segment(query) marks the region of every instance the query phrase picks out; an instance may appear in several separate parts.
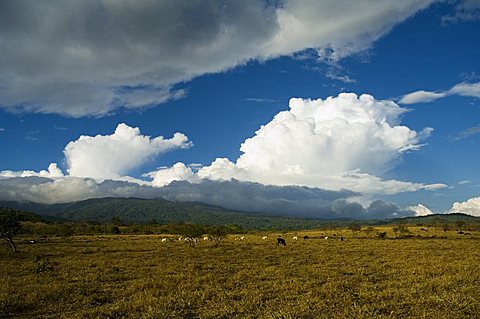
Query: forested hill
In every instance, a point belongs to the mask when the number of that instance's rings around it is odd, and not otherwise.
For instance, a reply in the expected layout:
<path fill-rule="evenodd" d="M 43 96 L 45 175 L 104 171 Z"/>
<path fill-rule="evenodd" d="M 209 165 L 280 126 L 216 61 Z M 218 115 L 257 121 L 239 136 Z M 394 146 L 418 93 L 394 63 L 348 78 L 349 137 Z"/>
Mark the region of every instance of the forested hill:
<path fill-rule="evenodd" d="M 473 216 L 461 213 L 453 213 L 449 214 L 434 214 L 425 216 L 409 217 L 399 218 L 388 221 L 388 224 L 438 224 L 443 223 L 452 224 L 460 221 L 467 222 L 480 222 L 480 217 Z"/>
<path fill-rule="evenodd" d="M 162 199 L 116 198 L 98 198 L 69 203 L 48 205 L 29 202 L 14 202 L 0 201 L 0 207 L 7 207 L 39 214 L 50 220 L 57 220 L 110 222 L 114 218 L 118 218 L 126 223 L 146 223 L 155 222 L 161 224 L 166 224 L 188 222 L 207 225 L 237 225 L 246 229 L 305 229 L 339 227 L 345 227 L 352 223 L 353 219 L 331 220 L 308 219 L 265 214 L 234 211 L 201 203 L 192 203 L 174 202 Z M 438 214 L 426 216 L 401 218 L 390 220 L 358 220 L 359 225 L 368 226 L 394 224 L 420 224 L 427 225 L 452 224 L 458 221 L 480 223 L 480 218 L 462 214 Z"/>
<path fill-rule="evenodd" d="M 162 199 L 116 198 L 98 198 L 71 203 L 47 205 L 28 202 L 12 202 L 0 201 L 0 207 L 10 207 L 22 210 L 34 212 L 52 219 L 60 219 L 78 221 L 89 221 L 110 222 L 115 216 L 128 223 L 146 223 L 154 221 L 161 224 L 188 222 L 209 225 L 236 225 L 248 229 L 306 229 L 317 228 L 324 224 L 320 220 L 275 216 L 265 214 L 234 211 L 201 203 L 188 203 L 174 202 Z"/>

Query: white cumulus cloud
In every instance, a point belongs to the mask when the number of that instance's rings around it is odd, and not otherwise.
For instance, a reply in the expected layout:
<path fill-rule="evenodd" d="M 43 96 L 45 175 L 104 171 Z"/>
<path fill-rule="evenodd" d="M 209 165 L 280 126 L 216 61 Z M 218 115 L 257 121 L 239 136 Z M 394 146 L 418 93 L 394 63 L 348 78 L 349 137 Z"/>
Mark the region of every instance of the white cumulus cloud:
<path fill-rule="evenodd" d="M 55 113 L 75 117 L 86 116 L 100 116 L 114 112 L 118 108 L 140 109 L 184 96 L 185 92 L 173 86 L 208 73 L 221 72 L 252 60 L 266 60 L 311 48 L 319 50 L 320 55 L 334 61 L 367 48 L 396 25 L 431 4 L 434 0 L 360 0 L 356 1 L 340 0 L 335 1 L 303 0 L 266 1 L 262 0 L 156 1 L 145 0 L 127 1 L 121 0 L 45 1 L 7 0 L 0 2 L 0 70 L 0 106 L 11 112 L 28 112 Z"/>
<path fill-rule="evenodd" d="M 0 171 L 0 178 L 23 177 L 30 177 L 32 176 L 50 178 L 59 178 L 64 176 L 62 170 L 58 167 L 56 163 L 50 163 L 47 170 L 41 170 L 40 172 L 36 172 L 31 170 L 18 171 L 14 171 L 8 170 Z"/>
<path fill-rule="evenodd" d="M 171 150 L 179 148 L 189 148 L 192 144 L 184 134 L 176 132 L 172 138 L 166 139 L 161 136 L 153 138 L 149 136 L 142 135 L 139 128 L 134 128 L 122 123 L 117 126 L 114 133 L 110 135 L 82 136 L 77 140 L 68 143 L 64 150 L 69 175 L 80 177 L 88 177 L 98 179 L 105 179 L 110 178 L 117 179 L 125 175 L 131 170 L 140 166 L 154 157 Z"/>
<path fill-rule="evenodd" d="M 188 181 L 192 183 L 195 183 L 200 181 L 199 177 L 193 172 L 191 168 L 186 166 L 184 163 L 179 162 L 170 167 L 165 167 L 153 172 L 146 175 L 152 178 L 152 185 L 159 187 L 164 186 L 169 184 L 173 181 Z"/>
<path fill-rule="evenodd" d="M 462 202 L 457 202 L 453 203 L 450 213 L 462 213 L 474 216 L 479 216 L 480 218 L 480 197 L 473 197 L 475 198 L 471 198 L 466 201 Z"/>
<path fill-rule="evenodd" d="M 369 95 L 358 96 L 352 93 L 343 93 L 338 96 L 325 99 L 312 100 L 295 98 L 290 100 L 290 110 L 278 113 L 271 121 L 257 130 L 255 136 L 247 139 L 240 147 L 242 154 L 235 162 L 225 158 L 218 158 L 211 165 L 200 168 L 196 174 L 201 179 L 224 180 L 234 179 L 274 185 L 301 185 L 331 189 L 349 189 L 357 192 L 391 194 L 403 191 L 438 188 L 439 184 L 430 185 L 392 180 L 381 180 L 381 175 L 398 164 L 404 152 L 416 150 L 421 146 L 421 140 L 429 135 L 432 129 L 428 128 L 419 133 L 405 126 L 400 125 L 401 116 L 407 111 L 391 101 L 380 101 Z M 179 176 L 171 177 L 175 169 L 168 170 L 170 180 L 180 180 L 185 173 L 191 181 L 194 172 L 190 171 L 186 173 L 184 164 Z M 151 174 L 154 184 L 164 185 L 164 169 L 157 181 L 155 174 Z"/>
<path fill-rule="evenodd" d="M 425 216 L 432 215 L 433 213 L 429 208 L 424 205 L 420 204 L 417 205 L 408 207 L 407 209 L 408 209 L 415 212 L 415 216 Z"/>

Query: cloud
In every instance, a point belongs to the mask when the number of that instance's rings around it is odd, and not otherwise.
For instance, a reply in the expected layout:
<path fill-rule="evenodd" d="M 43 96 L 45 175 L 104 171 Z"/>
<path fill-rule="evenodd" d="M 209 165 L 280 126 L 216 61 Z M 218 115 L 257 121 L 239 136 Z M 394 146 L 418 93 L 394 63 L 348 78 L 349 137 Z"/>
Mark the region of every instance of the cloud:
<path fill-rule="evenodd" d="M 466 97 L 471 97 L 480 98 L 480 82 L 475 83 L 471 83 L 463 82 L 465 83 L 460 83 L 451 88 L 448 92 L 452 95 L 458 95 Z"/>
<path fill-rule="evenodd" d="M 442 17 L 442 22 L 447 24 L 448 23 L 454 23 L 465 22 L 476 21 L 480 20 L 480 2 L 477 0 L 464 0 L 458 2 L 456 6 L 454 11 L 455 11 L 453 15 L 447 15 Z"/>
<path fill-rule="evenodd" d="M 165 167 L 153 172 L 146 174 L 146 176 L 152 178 L 152 185 L 158 187 L 167 185 L 174 181 L 186 181 L 194 183 L 199 183 L 200 179 L 192 170 L 191 168 L 186 166 L 184 163 L 179 162 L 170 167 Z"/>
<path fill-rule="evenodd" d="M 390 218 L 398 218 L 410 216 L 413 216 L 414 211 L 407 209 L 403 210 L 399 208 L 396 204 L 392 203 L 388 203 L 380 200 L 374 200 L 368 207 L 366 211 L 367 215 L 369 219 L 384 219 L 386 215 Z"/>
<path fill-rule="evenodd" d="M 474 216 L 479 216 L 480 218 L 480 197 L 473 197 L 475 198 L 471 198 L 466 201 L 462 202 L 457 202 L 453 203 L 450 213 L 462 213 Z"/>
<path fill-rule="evenodd" d="M 183 181 L 175 181 L 164 187 L 155 187 L 124 181 L 107 180 L 100 182 L 91 179 L 72 177 L 66 177 L 54 179 L 38 177 L 16 177 L 4 179 L 0 179 L 0 200 L 15 201 L 30 201 L 50 204 L 76 201 L 90 198 L 113 197 L 163 198 L 168 200 L 184 202 L 201 202 L 234 210 L 313 218 L 356 218 L 360 219 L 377 218 L 391 218 L 403 216 L 412 216 L 413 212 L 409 210 L 403 210 L 393 204 L 380 201 L 373 202 L 366 208 L 351 199 L 360 194 L 346 190 L 336 191 L 296 186 L 269 186 L 256 183 L 235 181 L 219 181 L 203 180 L 196 184 Z"/>
<path fill-rule="evenodd" d="M 130 194 L 160 194 L 184 201 L 187 193 L 174 194 L 165 193 L 173 183 L 178 186 L 181 181 L 188 182 L 190 195 L 195 193 L 192 189 L 197 185 L 206 191 L 206 185 L 221 185 L 224 180 L 232 190 L 235 180 L 245 188 L 247 183 L 269 187 L 285 186 L 304 187 L 341 192 L 347 189 L 364 203 L 381 194 L 386 195 L 419 190 L 434 190 L 446 187 L 445 183 L 427 184 L 381 178 L 384 173 L 397 165 L 405 152 L 415 151 L 422 147 L 421 141 L 430 135 L 431 127 L 418 132 L 401 125 L 401 117 L 406 111 L 393 102 L 377 100 L 369 95 L 358 96 L 352 93 L 343 93 L 335 97 L 314 100 L 295 98 L 290 100 L 290 109 L 279 113 L 268 123 L 260 127 L 253 136 L 245 140 L 240 147 L 242 154 L 234 162 L 226 158 L 217 158 L 209 165 L 177 163 L 171 167 L 164 167 L 143 175 L 148 180 L 142 180 L 127 176 L 129 172 L 139 168 L 148 161 L 170 150 L 189 148 L 192 144 L 185 135 L 176 132 L 171 139 L 141 135 L 140 129 L 120 123 L 112 135 L 82 136 L 67 144 L 64 150 L 67 177 L 54 162 L 45 170 L 37 172 L 27 170 L 22 172 L 0 171 L 0 179 L 20 177 L 43 177 L 53 179 L 48 189 L 54 191 L 58 186 L 78 188 L 80 198 L 102 194 L 109 196 L 126 196 Z M 98 192 L 97 188 L 102 184 L 88 182 L 86 186 L 75 177 L 87 180 L 115 180 L 124 182 L 121 187 Z M 36 193 L 42 201 L 48 202 L 48 193 L 37 190 L 28 196 L 18 195 L 32 201 Z M 335 207 L 352 208 L 351 198 L 337 198 L 348 202 L 337 202 Z M 75 196 L 65 188 L 58 196 L 52 194 L 54 201 L 64 196 L 70 199 Z M 210 203 L 219 204 L 214 197 L 201 193 Z M 376 210 L 365 208 L 365 214 L 375 216 Z M 255 207 L 267 207 L 256 202 Z M 233 195 L 227 201 L 234 203 Z M 242 207 L 249 206 L 242 201 Z M 295 207 L 299 207 L 300 203 L 295 202 Z M 281 211 L 280 206 L 273 211 Z"/>
<path fill-rule="evenodd" d="M 457 84 L 448 90 L 440 92 L 433 92 L 421 90 L 407 94 L 401 97 L 398 102 L 402 104 L 409 104 L 424 103 L 431 102 L 444 97 L 454 95 L 469 97 L 480 98 L 480 82 L 472 83 L 465 82 Z"/>
<path fill-rule="evenodd" d="M 404 104 L 411 104 L 422 103 L 431 102 L 444 97 L 448 94 L 444 93 L 438 93 L 421 90 L 419 91 L 414 92 L 404 95 L 399 101 L 399 103 Z"/>
<path fill-rule="evenodd" d="M 480 125 L 472 127 L 471 127 L 459 133 L 455 140 L 459 140 L 467 138 L 474 135 L 480 134 Z"/>
<path fill-rule="evenodd" d="M 0 171 L 0 179 L 2 178 L 21 177 L 30 177 L 34 176 L 38 177 L 53 178 L 63 177 L 64 175 L 61 169 L 59 168 L 58 167 L 56 163 L 50 163 L 47 170 L 41 170 L 40 172 L 36 172 L 31 170 L 20 171 L 20 172 L 8 170 Z"/>
<path fill-rule="evenodd" d="M 427 128 L 419 133 L 399 124 L 401 117 L 406 111 L 391 101 L 380 101 L 369 95 L 358 96 L 352 93 L 343 93 L 338 96 L 325 99 L 311 100 L 296 98 L 290 99 L 290 109 L 279 113 L 268 123 L 260 127 L 254 136 L 245 140 L 240 147 L 241 155 L 235 162 L 225 158 L 217 158 L 211 165 L 200 168 L 196 173 L 182 165 L 179 175 L 187 176 L 186 180 L 194 181 L 194 175 L 201 179 L 224 180 L 235 179 L 243 181 L 251 181 L 269 185 L 300 185 L 338 190 L 343 188 L 366 194 L 392 194 L 404 191 L 414 191 L 420 189 L 435 189 L 444 184 L 427 185 L 393 180 L 383 180 L 378 176 L 399 164 L 403 153 L 421 148 L 420 141 L 428 136 L 433 129 Z M 182 176 L 172 177 L 176 169 L 162 169 L 157 177 L 154 173 L 150 174 L 154 184 L 164 185 L 167 180 L 181 180 Z M 168 171 L 168 179 L 163 178 Z"/>
<path fill-rule="evenodd" d="M 71 177 L 56 178 L 54 179 L 32 175 L 27 177 L 20 177 L 4 178 L 0 179 L 0 199 L 11 201 L 29 201 L 39 203 L 45 203 L 49 204 L 56 203 L 62 203 L 82 200 L 99 196 L 97 183 L 93 180 Z"/>
<path fill-rule="evenodd" d="M 415 216 L 423 216 L 432 215 L 433 213 L 429 208 L 421 204 L 419 204 L 417 205 L 408 207 L 407 209 L 415 212 Z"/>
<path fill-rule="evenodd" d="M 328 52 L 328 60 L 337 61 L 346 56 L 367 49 L 371 43 L 390 31 L 393 26 L 429 5 L 434 1 L 409 1 L 403 2 L 387 1 L 379 3 L 378 1 L 345 1 L 335 2 L 308 0 L 306 1 L 285 1 L 284 5 L 276 12 L 279 25 L 279 31 L 275 33 L 273 40 L 267 44 L 268 53 L 275 55 L 280 55 L 286 52 L 297 52 L 307 48 L 315 48 L 322 52 Z"/>
<path fill-rule="evenodd" d="M 328 78 L 335 80 L 340 81 L 344 83 L 356 83 L 357 81 L 349 76 L 350 75 L 341 75 L 336 72 L 330 71 L 326 71 L 328 72 L 324 75 Z"/>
<path fill-rule="evenodd" d="M 431 4 L 434 0 L 376 1 L 372 0 L 348 1 L 285 0 L 280 2 L 259 0 L 165 1 L 138 0 L 134 2 L 126 1 L 90 0 L 67 2 L 8 0 L 0 2 L 0 49 L 2 56 L 0 63 L 0 106 L 11 112 L 55 113 L 73 117 L 107 115 L 120 108 L 137 109 L 149 107 L 185 96 L 185 91 L 175 85 L 202 75 L 224 71 L 246 63 L 251 60 L 266 60 L 281 56 L 290 55 L 308 48 L 318 49 L 319 54 L 325 48 L 329 59 L 337 61 L 342 58 L 368 48 L 396 25 Z"/>
<path fill-rule="evenodd" d="M 267 98 L 263 98 L 249 97 L 242 100 L 249 102 L 266 103 L 272 103 L 279 102 L 279 100 L 275 99 Z"/>
<path fill-rule="evenodd" d="M 423 189 L 433 191 L 431 190 L 436 190 L 446 188 L 448 187 L 448 185 L 441 183 L 436 183 L 432 184 L 424 185 Z"/>
<path fill-rule="evenodd" d="M 64 150 L 67 166 L 67 171 L 71 176 L 95 178 L 96 179 L 119 178 L 125 175 L 131 170 L 140 166 L 154 157 L 171 150 L 189 148 L 192 144 L 184 134 L 176 132 L 172 138 L 166 139 L 161 136 L 153 138 L 141 134 L 140 130 L 121 123 L 117 127 L 114 133 L 110 135 L 82 136 L 77 140 L 68 143 Z"/>

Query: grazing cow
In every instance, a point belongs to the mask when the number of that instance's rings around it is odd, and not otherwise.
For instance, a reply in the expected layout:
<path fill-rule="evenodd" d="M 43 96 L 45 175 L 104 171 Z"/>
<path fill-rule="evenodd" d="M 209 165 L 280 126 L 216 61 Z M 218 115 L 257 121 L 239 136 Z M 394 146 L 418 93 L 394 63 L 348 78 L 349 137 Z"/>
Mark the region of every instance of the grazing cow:
<path fill-rule="evenodd" d="M 243 241 L 245 238 L 245 236 L 241 236 L 240 239 L 241 240 Z"/>
<path fill-rule="evenodd" d="M 309 236 L 304 236 L 304 238 L 303 236 L 304 240 L 308 240 L 309 238 Z"/>
<path fill-rule="evenodd" d="M 323 238 L 325 239 L 323 240 L 328 240 L 329 237 L 327 236 Z"/>
<path fill-rule="evenodd" d="M 267 236 L 263 236 L 262 239 L 263 240 L 267 240 Z"/>
<path fill-rule="evenodd" d="M 293 236 L 292 239 L 296 241 L 297 239 L 298 241 L 298 237 L 297 236 Z"/>
<path fill-rule="evenodd" d="M 167 238 L 162 238 L 161 241 L 162 243 L 166 243 L 167 242 Z"/>
<path fill-rule="evenodd" d="M 280 246 L 286 246 L 286 242 L 285 239 L 284 239 L 280 237 L 278 237 L 277 240 L 277 245 Z"/>
<path fill-rule="evenodd" d="M 209 239 L 209 237 L 208 236 L 204 236 L 203 239 L 204 241 L 208 241 Z"/>

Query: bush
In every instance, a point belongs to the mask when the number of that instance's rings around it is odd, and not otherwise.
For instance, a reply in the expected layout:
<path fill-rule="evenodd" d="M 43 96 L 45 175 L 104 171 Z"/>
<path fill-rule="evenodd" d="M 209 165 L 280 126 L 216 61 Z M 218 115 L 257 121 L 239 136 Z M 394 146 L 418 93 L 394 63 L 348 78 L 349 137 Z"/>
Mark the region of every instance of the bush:
<path fill-rule="evenodd" d="M 387 233 L 385 232 L 378 232 L 377 235 L 379 238 L 384 239 L 387 237 Z"/>
<path fill-rule="evenodd" d="M 43 273 L 47 271 L 53 271 L 54 269 L 54 265 L 58 264 L 56 263 L 51 263 L 47 258 L 39 256 L 36 256 L 34 262 L 34 267 L 33 272 L 38 274 Z"/>
<path fill-rule="evenodd" d="M 111 233 L 114 234 L 119 234 L 121 233 L 120 229 L 116 226 L 113 226 L 111 230 Z"/>

